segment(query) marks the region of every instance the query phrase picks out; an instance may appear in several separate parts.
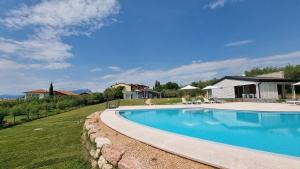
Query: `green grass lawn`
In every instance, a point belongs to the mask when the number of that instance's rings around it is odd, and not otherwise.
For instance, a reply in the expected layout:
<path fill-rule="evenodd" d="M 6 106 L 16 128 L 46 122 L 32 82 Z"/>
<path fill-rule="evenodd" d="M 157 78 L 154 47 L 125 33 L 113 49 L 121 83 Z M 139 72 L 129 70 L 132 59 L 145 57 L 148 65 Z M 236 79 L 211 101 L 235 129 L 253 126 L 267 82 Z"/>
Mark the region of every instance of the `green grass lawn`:
<path fill-rule="evenodd" d="M 153 104 L 161 105 L 168 104 L 174 104 L 181 103 L 181 98 L 163 98 L 161 99 L 154 99 L 152 100 Z"/>
<path fill-rule="evenodd" d="M 97 105 L 89 106 L 60 114 L 47 117 L 26 123 L 21 124 L 13 127 L 0 130 L 0 169 L 25 168 L 31 169 L 36 168 L 54 168 L 61 169 L 59 168 L 81 169 L 90 168 L 90 165 L 85 160 L 83 151 L 81 145 L 80 138 L 83 124 L 86 116 L 96 111 L 105 110 L 106 103 Z M 120 105 L 139 105 L 144 104 L 144 99 L 139 100 L 122 100 Z M 172 103 L 175 101 L 162 99 L 160 100 L 156 100 L 157 103 L 164 104 Z M 40 128 L 43 130 L 34 130 Z"/>
<path fill-rule="evenodd" d="M 51 116 L 25 123 L 6 129 L 0 130 L 0 169 L 22 168 L 26 168 L 30 169 L 35 168 L 60 168 L 81 169 L 90 168 L 90 165 L 85 160 L 83 151 L 81 146 L 80 137 L 85 117 L 96 111 L 105 110 L 106 103 L 90 106 L 56 115 Z M 139 105 L 144 103 L 144 100 L 122 100 L 120 105 Z M 43 130 L 34 130 L 41 128 Z"/>
<path fill-rule="evenodd" d="M 90 168 L 89 164 L 86 163 L 83 156 L 80 140 L 80 135 L 85 117 L 93 112 L 105 109 L 105 104 L 100 104 L 83 108 L 60 114 L 29 122 L 10 128 L 0 130 L 0 168 L 6 169 L 17 168 L 66 168 L 79 169 Z M 38 128 L 42 128 L 44 130 L 34 131 Z"/>

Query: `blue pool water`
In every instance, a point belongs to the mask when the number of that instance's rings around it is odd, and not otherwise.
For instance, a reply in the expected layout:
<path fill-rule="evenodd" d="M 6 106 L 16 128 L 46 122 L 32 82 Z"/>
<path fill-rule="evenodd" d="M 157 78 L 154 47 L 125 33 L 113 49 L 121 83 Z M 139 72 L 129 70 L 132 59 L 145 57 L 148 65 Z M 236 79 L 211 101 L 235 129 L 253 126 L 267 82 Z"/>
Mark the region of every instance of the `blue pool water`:
<path fill-rule="evenodd" d="M 275 153 L 298 157 L 300 157 L 300 113 L 278 112 L 263 112 L 227 110 L 209 109 L 157 109 L 155 110 L 129 110 L 119 112 L 121 116 L 131 121 L 155 128 L 179 134 L 207 140 L 227 144 Z"/>

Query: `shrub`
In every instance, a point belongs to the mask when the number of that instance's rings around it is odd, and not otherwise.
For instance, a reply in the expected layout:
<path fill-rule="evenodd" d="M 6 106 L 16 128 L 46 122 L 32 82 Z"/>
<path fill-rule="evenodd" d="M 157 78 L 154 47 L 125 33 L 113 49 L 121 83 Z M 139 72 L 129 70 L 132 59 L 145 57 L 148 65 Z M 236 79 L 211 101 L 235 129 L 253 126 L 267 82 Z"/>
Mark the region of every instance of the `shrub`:
<path fill-rule="evenodd" d="M 3 123 L 3 122 L 5 115 L 4 114 L 0 114 L 0 125 L 4 124 Z"/>

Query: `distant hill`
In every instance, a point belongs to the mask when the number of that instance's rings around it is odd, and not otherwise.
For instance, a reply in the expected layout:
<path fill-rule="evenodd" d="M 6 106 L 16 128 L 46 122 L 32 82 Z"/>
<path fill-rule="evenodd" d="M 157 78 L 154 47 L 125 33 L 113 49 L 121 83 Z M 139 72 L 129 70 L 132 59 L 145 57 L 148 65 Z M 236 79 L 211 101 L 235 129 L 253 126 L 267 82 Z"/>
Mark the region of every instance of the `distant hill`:
<path fill-rule="evenodd" d="M 25 95 L 0 95 L 0 99 L 17 99 L 22 97 Z"/>
<path fill-rule="evenodd" d="M 91 93 L 93 92 L 89 89 L 76 89 L 78 90 L 74 90 L 71 92 L 78 94 L 87 93 Z"/>

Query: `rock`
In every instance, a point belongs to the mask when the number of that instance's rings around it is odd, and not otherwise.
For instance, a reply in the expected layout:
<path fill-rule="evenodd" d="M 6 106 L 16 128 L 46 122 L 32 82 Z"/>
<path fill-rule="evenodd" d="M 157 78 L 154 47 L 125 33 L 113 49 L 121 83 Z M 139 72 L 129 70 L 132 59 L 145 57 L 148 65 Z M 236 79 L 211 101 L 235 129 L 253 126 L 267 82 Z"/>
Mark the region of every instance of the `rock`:
<path fill-rule="evenodd" d="M 90 156 L 94 158 L 94 159 L 98 159 L 99 156 L 101 151 L 99 150 L 101 149 L 95 149 L 97 150 L 91 149 L 90 152 Z"/>
<path fill-rule="evenodd" d="M 34 129 L 34 131 L 40 131 L 44 129 L 42 128 L 38 128 Z"/>
<path fill-rule="evenodd" d="M 89 131 L 91 129 L 95 126 L 94 125 L 90 123 L 88 123 L 85 127 L 85 129 Z"/>
<path fill-rule="evenodd" d="M 98 162 L 98 166 L 100 169 L 104 166 L 103 165 L 107 164 L 107 162 L 102 155 L 101 157 L 100 155 Z"/>
<path fill-rule="evenodd" d="M 114 167 L 110 164 L 104 164 L 102 167 L 102 169 L 112 169 Z"/>
<path fill-rule="evenodd" d="M 137 160 L 133 157 L 123 155 L 122 159 L 119 161 L 118 165 L 118 169 L 141 169 L 141 165 L 138 160 Z"/>
<path fill-rule="evenodd" d="M 90 140 L 93 144 L 95 141 L 96 136 L 97 138 L 97 133 L 94 133 L 90 134 Z"/>
<path fill-rule="evenodd" d="M 111 142 L 108 138 L 102 137 L 98 137 L 95 139 L 96 147 L 100 149 L 105 145 L 108 144 L 111 144 Z"/>
<path fill-rule="evenodd" d="M 97 132 L 97 130 L 94 126 L 88 131 L 88 135 L 90 135 Z"/>
<path fill-rule="evenodd" d="M 85 118 L 88 119 L 93 119 L 95 116 L 95 114 L 93 113 L 89 115 Z"/>
<path fill-rule="evenodd" d="M 92 168 L 95 169 L 93 168 L 97 168 L 97 161 L 95 160 L 90 160 Z"/>
<path fill-rule="evenodd" d="M 122 156 L 125 152 L 125 150 L 121 148 L 115 147 L 114 147 L 111 145 L 104 145 L 101 152 L 102 152 L 103 157 L 109 162 L 114 165 L 118 165 L 117 164 L 120 160 Z"/>

